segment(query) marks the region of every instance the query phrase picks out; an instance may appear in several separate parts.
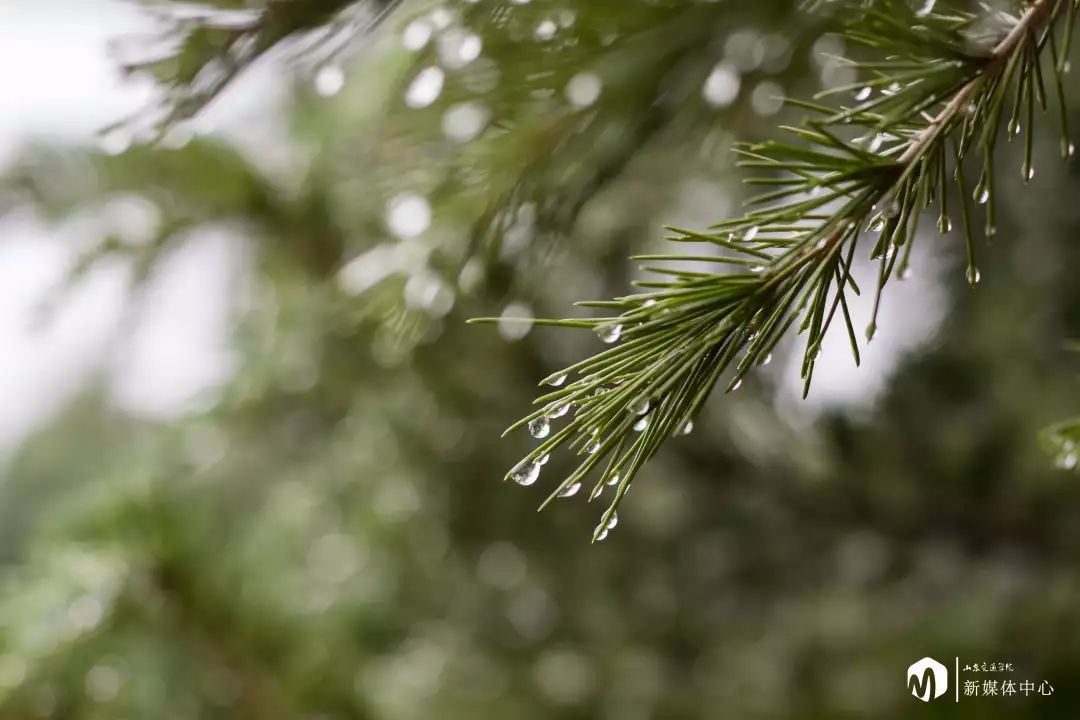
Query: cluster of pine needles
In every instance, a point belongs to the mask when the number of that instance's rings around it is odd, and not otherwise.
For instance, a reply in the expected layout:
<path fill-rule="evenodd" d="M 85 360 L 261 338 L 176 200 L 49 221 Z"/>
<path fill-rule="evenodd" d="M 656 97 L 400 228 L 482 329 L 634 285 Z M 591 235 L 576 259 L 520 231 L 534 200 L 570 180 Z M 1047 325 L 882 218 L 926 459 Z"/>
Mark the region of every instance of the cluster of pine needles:
<path fill-rule="evenodd" d="M 1020 175 L 1026 181 L 1033 177 L 1032 148 L 1035 114 L 1053 104 L 1059 109 L 1062 155 L 1072 156 L 1062 87 L 1078 0 L 1035 0 L 1009 12 L 983 7 L 974 13 L 944 0 L 914 10 L 905 0 L 883 0 L 860 8 L 841 33 L 860 56 L 846 59 L 861 80 L 857 85 L 830 89 L 811 102 L 787 100 L 809 114 L 802 125 L 781 128 L 792 138 L 738 146 L 741 166 L 762 173 L 746 182 L 764 189 L 742 217 L 721 222 L 702 232 L 671 227 L 671 241 L 699 245 L 701 252 L 638 256 L 633 260 L 660 263 L 647 267 L 656 278 L 636 283 L 638 292 L 609 301 L 580 303 L 606 312 L 603 318 L 536 321 L 548 325 L 593 329 L 608 348 L 542 381 L 548 390 L 536 400 L 537 409 L 506 431 L 526 428 L 541 442 L 506 477 L 526 486 L 536 483 L 551 453 L 564 448 L 581 458 L 575 470 L 554 487 L 544 505 L 557 498 L 577 495 L 591 476 L 593 485 L 583 494 L 594 500 L 613 487 L 593 540 L 602 540 L 618 520 L 617 510 L 640 468 L 673 436 L 691 432 L 694 418 L 719 381 L 731 393 L 755 367 L 769 363 L 776 345 L 792 331 L 803 338 L 801 373 L 808 393 L 823 339 L 839 317 L 858 364 L 861 340 L 874 338 L 882 293 L 893 278 L 905 278 L 920 222 L 935 203 L 939 231 L 950 234 L 956 215 L 968 256 L 967 280 L 979 282 L 975 239 L 995 232 L 995 149 L 1001 137 L 1025 143 Z M 852 277 L 852 261 L 861 250 L 877 263 L 876 287 L 862 289 Z M 871 320 L 861 333 L 849 312 L 849 293 L 875 295 Z M 715 263 L 716 272 L 685 269 L 689 260 L 698 268 Z"/>

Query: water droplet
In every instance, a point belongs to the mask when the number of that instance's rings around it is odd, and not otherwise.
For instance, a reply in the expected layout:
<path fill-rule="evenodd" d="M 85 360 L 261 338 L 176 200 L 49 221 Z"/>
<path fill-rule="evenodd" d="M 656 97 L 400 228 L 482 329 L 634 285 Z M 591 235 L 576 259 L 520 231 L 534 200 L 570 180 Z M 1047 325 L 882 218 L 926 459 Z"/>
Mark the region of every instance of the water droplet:
<path fill-rule="evenodd" d="M 532 461 L 525 461 L 519 465 L 512 471 L 511 478 L 518 484 L 524 486 L 532 486 L 537 480 L 540 473 L 541 466 L 538 462 Z"/>
<path fill-rule="evenodd" d="M 602 484 L 598 484 L 593 490 L 590 495 L 590 500 L 593 500 L 599 497 L 602 493 L 605 486 Z"/>
<path fill-rule="evenodd" d="M 1075 144 L 1070 142 L 1067 149 L 1066 155 L 1071 158 L 1071 157 L 1075 156 L 1076 150 Z"/>
<path fill-rule="evenodd" d="M 550 405 L 547 411 L 547 417 L 551 419 L 557 419 L 563 417 L 569 412 L 571 405 L 568 401 L 557 403 Z"/>
<path fill-rule="evenodd" d="M 614 486 L 619 484 L 621 477 L 619 473 L 615 473 L 606 481 L 606 485 L 610 486 Z"/>
<path fill-rule="evenodd" d="M 753 241 L 757 236 L 760 230 L 759 226 L 753 226 L 746 231 L 742 239 L 747 242 Z"/>
<path fill-rule="evenodd" d="M 757 274 L 764 273 L 765 267 L 761 265 L 758 265 L 750 267 L 750 272 Z"/>
<path fill-rule="evenodd" d="M 550 459 L 550 453 L 546 453 L 536 461 L 542 466 L 546 465 Z"/>
<path fill-rule="evenodd" d="M 773 358 L 772 353 L 768 353 L 760 362 L 760 366 L 768 366 L 772 362 Z"/>
<path fill-rule="evenodd" d="M 1076 453 L 1071 451 L 1067 451 L 1058 456 L 1055 462 L 1056 466 L 1060 469 L 1069 470 L 1076 469 L 1078 462 L 1078 458 Z"/>
<path fill-rule="evenodd" d="M 1007 134 L 1010 136 L 1015 136 L 1020 134 L 1021 128 L 1021 123 L 1016 119 L 1014 118 L 1009 121 L 1007 129 Z"/>
<path fill-rule="evenodd" d="M 989 201 L 990 197 L 989 189 L 984 187 L 976 188 L 976 193 L 975 198 L 978 204 L 985 204 Z"/>
<path fill-rule="evenodd" d="M 550 422 L 546 416 L 540 416 L 531 421 L 528 425 L 529 432 L 534 438 L 541 439 L 547 437 L 550 433 Z"/>
<path fill-rule="evenodd" d="M 879 133 L 872 138 L 868 144 L 867 148 L 870 153 L 875 153 L 879 151 L 887 137 L 885 134 Z"/>
<path fill-rule="evenodd" d="M 1071 61 L 1065 61 L 1062 65 L 1062 69 L 1063 73 L 1070 73 L 1072 65 L 1071 66 Z"/>
<path fill-rule="evenodd" d="M 920 8 L 916 13 L 916 16 L 921 17 L 925 17 L 932 13 L 936 3 L 936 0 L 925 0 L 924 4 Z"/>
<path fill-rule="evenodd" d="M 646 308 L 652 307 L 657 304 L 657 299 L 651 298 L 644 302 L 642 306 Z"/>
<path fill-rule="evenodd" d="M 567 378 L 567 374 L 561 374 L 553 378 L 552 378 L 544 383 L 553 387 L 560 387 L 566 382 Z"/>
<path fill-rule="evenodd" d="M 402 43 L 405 49 L 413 51 L 422 49 L 428 42 L 432 35 L 432 27 L 428 22 L 422 19 L 418 19 L 409 23 L 405 28 L 402 34 Z"/>
<path fill-rule="evenodd" d="M 966 276 L 968 281 L 971 286 L 974 286 L 980 282 L 981 278 L 981 274 L 977 267 L 968 265 Z"/>
<path fill-rule="evenodd" d="M 595 331 L 601 341 L 607 344 L 614 344 L 620 339 L 622 331 L 622 325 L 616 323 L 612 324 L 607 324 L 598 326 Z"/>
<path fill-rule="evenodd" d="M 1025 182 L 1025 183 L 1029 181 L 1034 177 L 1035 173 L 1034 167 L 1022 166 L 1022 176 Z"/>
<path fill-rule="evenodd" d="M 441 35 L 438 42 L 438 51 L 440 60 L 445 67 L 453 69 L 462 68 L 475 60 L 480 56 L 483 45 L 482 39 L 477 34 L 461 28 L 454 28 Z"/>
<path fill-rule="evenodd" d="M 728 388 L 727 392 L 733 392 L 741 387 L 743 380 L 742 378 L 739 378 L 733 382 Z"/>
<path fill-rule="evenodd" d="M 596 535 L 595 540 L 597 542 L 603 541 L 608 537 L 609 533 L 608 529 L 603 529 Z"/>
<path fill-rule="evenodd" d="M 430 227 L 432 217 L 432 213 L 429 203 L 424 197 L 409 193 L 403 193 L 391 199 L 386 208 L 386 221 L 389 228 L 394 234 L 403 239 L 413 238 L 420 235 Z"/>
<path fill-rule="evenodd" d="M 635 422 L 632 429 L 636 432 L 641 432 L 645 430 L 648 426 L 650 422 L 650 417 L 647 415 L 642 417 Z"/>
<path fill-rule="evenodd" d="M 985 232 L 988 237 L 996 236 L 997 232 L 997 228 L 996 225 L 990 225 L 985 228 Z"/>
<path fill-rule="evenodd" d="M 503 310 L 498 325 L 498 330 L 501 337 L 508 342 L 518 342 L 529 334 L 534 324 L 530 317 L 533 311 L 530 307 L 518 302 L 510 302 Z"/>
<path fill-rule="evenodd" d="M 612 530 L 617 526 L 619 521 L 617 512 L 613 511 L 605 527 L 606 530 Z"/>
<path fill-rule="evenodd" d="M 542 21 L 538 24 L 534 32 L 534 37 L 538 40 L 542 41 L 551 39 L 556 34 L 558 27 L 555 21 L 549 18 Z"/>
<path fill-rule="evenodd" d="M 581 108 L 587 107 L 595 103 L 600 96 L 603 88 L 603 83 L 599 76 L 590 72 L 581 72 L 570 79 L 565 88 L 565 94 L 568 100 L 575 106 Z"/>
<path fill-rule="evenodd" d="M 741 83 L 741 76 L 736 68 L 725 63 L 721 63 L 714 67 L 707 78 L 702 89 L 702 94 L 706 102 L 710 105 L 717 108 L 728 107 L 734 102 L 738 95 Z"/>
<path fill-rule="evenodd" d="M 872 92 L 872 87 L 866 86 L 857 91 L 854 96 L 855 100 L 861 102 L 867 100 L 870 96 Z"/>
<path fill-rule="evenodd" d="M 575 496 L 580 490 L 582 486 L 581 482 L 576 482 L 561 490 L 558 494 L 558 497 L 563 498 L 567 498 Z"/>
<path fill-rule="evenodd" d="M 628 407 L 629 412 L 635 415 L 642 415 L 648 412 L 650 405 L 649 400 L 647 396 L 642 395 L 633 400 Z"/>
<path fill-rule="evenodd" d="M 345 75 L 342 69 L 335 65 L 325 65 L 318 70 L 314 79 L 314 86 L 316 91 L 320 96 L 327 97 L 335 95 L 341 91 L 345 84 Z"/>
<path fill-rule="evenodd" d="M 694 428 L 694 423 L 692 419 L 686 419 L 677 431 L 677 435 L 681 436 L 685 436 L 691 434 Z"/>
<path fill-rule="evenodd" d="M 441 94 L 445 79 L 445 74 L 442 69 L 432 66 L 421 70 L 415 77 L 408 87 L 405 94 L 405 101 L 408 106 L 414 108 L 424 108 L 435 102 Z"/>
<path fill-rule="evenodd" d="M 595 439 L 590 442 L 586 448 L 586 452 L 591 455 L 595 454 L 599 451 L 601 447 L 601 443 L 599 439 Z"/>
<path fill-rule="evenodd" d="M 891 199 L 885 206 L 882 212 L 882 215 L 887 218 L 897 217 L 900 213 L 901 209 L 900 203 L 895 199 Z"/>
<path fill-rule="evenodd" d="M 941 234 L 946 234 L 952 231 L 952 223 L 951 219 L 947 216 L 940 216 L 938 223 L 938 229 Z"/>
<path fill-rule="evenodd" d="M 868 231 L 876 233 L 880 233 L 884 229 L 885 221 L 883 217 L 879 214 L 872 219 L 868 227 Z"/>
<path fill-rule="evenodd" d="M 910 278 L 912 274 L 910 267 L 905 265 L 899 269 L 898 276 L 900 280 L 906 280 Z"/>
<path fill-rule="evenodd" d="M 441 122 L 443 134 L 450 140 L 463 143 L 475 139 L 487 126 L 490 114 L 485 106 L 472 100 L 451 105 L 444 113 Z"/>

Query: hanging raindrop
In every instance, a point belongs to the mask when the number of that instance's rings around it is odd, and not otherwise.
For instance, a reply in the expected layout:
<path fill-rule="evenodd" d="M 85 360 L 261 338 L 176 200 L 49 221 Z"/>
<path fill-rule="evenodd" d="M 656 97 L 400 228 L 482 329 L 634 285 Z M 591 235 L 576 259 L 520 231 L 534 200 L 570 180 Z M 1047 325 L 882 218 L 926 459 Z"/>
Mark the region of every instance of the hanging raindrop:
<path fill-rule="evenodd" d="M 549 407 L 546 414 L 549 419 L 557 419 L 563 417 L 569 412 L 572 403 L 568 402 L 555 403 L 550 406 Z"/>
<path fill-rule="evenodd" d="M 629 412 L 635 415 L 642 415 L 648 412 L 650 405 L 649 400 L 646 396 L 642 395 L 633 400 L 628 407 Z"/>
<path fill-rule="evenodd" d="M 746 231 L 742 239 L 747 242 L 753 241 L 757 236 L 760 230 L 759 226 L 753 226 Z"/>
<path fill-rule="evenodd" d="M 1025 182 L 1025 183 L 1029 181 L 1034 177 L 1035 173 L 1034 168 L 1025 164 L 1022 168 L 1022 176 Z"/>
<path fill-rule="evenodd" d="M 326 65 L 317 70 L 314 80 L 314 86 L 317 93 L 323 97 L 330 97 L 339 93 L 344 86 L 346 78 L 342 69 L 335 65 Z"/>
<path fill-rule="evenodd" d="M 743 381 L 741 377 L 732 383 L 728 388 L 727 392 L 733 392 L 741 387 Z"/>
<path fill-rule="evenodd" d="M 989 189 L 984 187 L 976 188 L 975 200 L 980 204 L 985 204 L 989 201 L 990 197 Z"/>
<path fill-rule="evenodd" d="M 601 341 L 607 344 L 614 344 L 620 339 L 622 331 L 622 324 L 606 324 L 597 327 L 595 331 Z"/>
<path fill-rule="evenodd" d="M 941 234 L 946 234 L 952 231 L 952 223 L 951 219 L 947 216 L 940 216 L 938 223 L 938 229 Z"/>
<path fill-rule="evenodd" d="M 1056 466 L 1060 469 L 1069 470 L 1075 469 L 1078 462 L 1078 458 L 1076 453 L 1072 451 L 1067 451 L 1058 456 L 1055 462 Z"/>
<path fill-rule="evenodd" d="M 694 424 L 693 420 L 688 418 L 683 423 L 678 430 L 677 435 L 681 436 L 685 436 L 691 434 L 694 428 Z"/>
<path fill-rule="evenodd" d="M 641 432 L 645 430 L 648 426 L 650 421 L 650 417 L 646 415 L 642 417 L 634 423 L 633 428 L 634 432 Z"/>
<path fill-rule="evenodd" d="M 572 497 L 578 493 L 583 485 L 579 482 L 575 482 L 558 492 L 558 497 L 563 498 L 567 498 Z"/>
<path fill-rule="evenodd" d="M 544 384 L 554 387 L 560 387 L 566 382 L 567 378 L 567 374 L 561 374 L 549 380 Z"/>
<path fill-rule="evenodd" d="M 546 465 L 550 459 L 550 453 L 545 454 L 536 461 L 542 466 Z"/>
<path fill-rule="evenodd" d="M 606 530 L 611 530 L 615 528 L 618 524 L 618 516 L 617 512 L 613 511 L 610 518 L 607 523 L 605 527 Z"/>
<path fill-rule="evenodd" d="M 531 486 L 536 482 L 539 476 L 541 467 L 540 463 L 533 461 L 524 461 L 512 471 L 511 478 L 518 484 L 524 486 Z"/>
<path fill-rule="evenodd" d="M 606 485 L 613 486 L 618 485 L 621 479 L 619 473 L 615 473 L 606 481 Z"/>
<path fill-rule="evenodd" d="M 898 275 L 899 280 L 906 280 L 910 278 L 912 274 L 910 267 L 905 265 L 900 268 Z"/>
<path fill-rule="evenodd" d="M 597 534 L 594 541 L 599 542 L 604 540 L 609 536 L 609 532 L 606 528 Z"/>
<path fill-rule="evenodd" d="M 550 422 L 546 416 L 540 416 L 531 421 L 528 425 L 529 432 L 534 438 L 541 439 L 546 438 L 550 433 Z"/>
<path fill-rule="evenodd" d="M 855 93 L 854 98 L 858 101 L 863 101 L 867 100 L 870 96 L 872 92 L 872 88 L 868 86 L 865 86 Z"/>
<path fill-rule="evenodd" d="M 981 273 L 975 266 L 969 265 L 967 269 L 966 276 L 968 281 L 971 286 L 977 285 L 981 279 Z"/>

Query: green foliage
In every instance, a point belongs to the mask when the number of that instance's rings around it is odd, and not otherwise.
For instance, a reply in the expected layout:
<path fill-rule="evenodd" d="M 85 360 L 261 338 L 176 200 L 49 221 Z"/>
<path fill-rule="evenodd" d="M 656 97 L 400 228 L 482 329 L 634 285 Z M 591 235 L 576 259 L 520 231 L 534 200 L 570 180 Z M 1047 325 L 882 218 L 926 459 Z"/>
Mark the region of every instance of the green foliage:
<path fill-rule="evenodd" d="M 604 342 L 617 345 L 548 378 L 546 384 L 567 384 L 536 399 L 540 407 L 510 429 L 528 426 L 543 442 L 507 476 L 525 485 L 534 483 L 547 456 L 561 446 L 585 456 L 575 472 L 558 486 L 551 498 L 574 492 L 593 468 L 602 468 L 593 497 L 608 483 L 618 488 L 593 536 L 599 540 L 617 519 L 617 509 L 637 472 L 673 434 L 685 433 L 717 382 L 724 376 L 728 393 L 738 388 L 747 373 L 770 358 L 773 350 L 792 326 L 806 338 L 801 373 L 807 393 L 823 339 L 837 317 L 843 318 L 857 364 L 860 339 L 848 309 L 847 293 L 860 291 L 851 276 L 852 259 L 861 244 L 880 265 L 867 340 L 874 338 L 882 293 L 891 278 L 905 276 L 922 212 L 937 200 L 942 234 L 952 229 L 947 200 L 950 172 L 960 197 L 960 222 L 968 255 L 967 279 L 973 286 L 981 278 L 975 259 L 976 234 L 969 197 L 986 206 L 986 235 L 994 234 L 993 156 L 1008 99 L 1014 98 L 1007 130 L 1010 137 L 1027 130 L 1022 176 L 1031 179 L 1035 105 L 1046 106 L 1046 72 L 1059 92 L 1063 156 L 1072 156 L 1061 89 L 1065 66 L 1056 48 L 1069 46 L 1075 3 L 1041 0 L 1021 9 L 1017 15 L 964 12 L 945 3 L 917 11 L 900 0 L 873 4 L 847 22 L 846 38 L 869 49 L 869 58 L 849 61 L 864 79 L 824 94 L 854 93 L 856 104 L 834 107 L 795 101 L 814 115 L 801 126 L 784 128 L 801 143 L 770 141 L 741 146 L 742 166 L 770 173 L 749 182 L 774 189 L 750 201 L 764 207 L 700 232 L 672 228 L 675 241 L 706 245 L 707 254 L 640 255 L 634 260 L 730 265 L 732 271 L 716 273 L 670 267 L 646 268 L 666 278 L 637 282 L 642 291 L 610 302 L 582 303 L 615 312 L 597 319 L 552 321 L 556 326 L 593 328 Z M 965 176 L 965 163 L 980 155 L 983 169 L 973 192 Z M 568 424 L 551 434 L 551 421 L 567 414 L 574 413 Z"/>
<path fill-rule="evenodd" d="M 724 134 L 763 140 L 774 132 L 745 102 L 763 79 L 802 94 L 824 68 L 801 59 L 828 16 L 792 15 L 791 2 L 492 2 L 439 4 L 456 14 L 423 51 L 406 54 L 393 34 L 379 35 L 338 97 L 325 99 L 299 84 L 287 119 L 304 171 L 281 178 L 223 144 L 198 138 L 180 149 L 138 146 L 119 156 L 67 148 L 29 153 L 1 188 L 0 206 L 24 204 L 51 221 L 90 214 L 116 196 L 145 198 L 162 212 L 157 236 L 102 244 L 147 269 L 191 231 L 225 222 L 243 228 L 252 287 L 235 332 L 238 367 L 211 407 L 165 423 L 129 416 L 96 391 L 71 404 L 12 459 L 0 484 L 0 716 L 17 718 L 499 718 L 910 717 L 901 670 L 923 654 L 1014 661 L 1022 675 L 1052 680 L 1058 696 L 1008 704 L 978 698 L 986 717 L 1072 718 L 1080 644 L 1060 628 L 1078 625 L 1080 487 L 1032 448 L 1034 429 L 1066 412 L 1076 387 L 1059 339 L 1080 334 L 1075 207 L 1076 165 L 1043 164 L 1045 137 L 1032 139 L 1047 193 L 1015 193 L 1026 142 L 998 145 L 993 219 L 1007 242 L 979 244 L 980 293 L 959 293 L 935 342 L 904 359 L 875 410 L 825 413 L 804 424 L 771 396 L 766 372 L 696 412 L 694 437 L 669 444 L 637 475 L 634 500 L 619 507 L 618 543 L 580 547 L 595 521 L 590 508 L 567 500 L 559 513 L 538 519 L 517 487 L 491 483 L 528 438 L 491 442 L 498 422 L 532 399 L 534 379 L 593 351 L 594 335 L 542 328 L 512 344 L 463 320 L 521 300 L 547 315 L 583 296 L 610 297 L 627 287 L 627 254 L 667 270 L 630 299 L 601 303 L 608 317 L 633 316 L 587 371 L 622 379 L 648 331 L 666 343 L 700 322 L 702 339 L 721 343 L 703 327 L 709 313 L 742 323 L 737 307 L 798 286 L 791 331 L 823 307 L 814 294 L 827 278 L 784 256 L 805 245 L 811 265 L 836 264 L 816 336 L 845 316 L 847 269 L 876 248 L 872 207 L 834 256 L 808 237 L 852 206 L 836 198 L 796 225 L 767 213 L 849 188 L 879 189 L 898 177 L 900 150 L 930 119 L 895 126 L 874 150 L 879 109 L 862 112 L 854 123 L 827 123 L 842 107 L 818 108 L 793 142 L 752 143 L 740 149 L 770 190 L 801 192 L 751 207 L 755 221 L 671 232 L 696 265 L 655 258 L 655 226 L 677 213 L 680 225 L 705 224 L 730 188 Z M 739 104 L 716 109 L 702 99 L 702 84 L 744 27 L 789 39 L 792 62 L 743 72 Z M 437 38 L 467 26 L 484 39 L 484 55 L 447 73 L 440 99 L 422 109 L 401 102 L 417 72 L 441 63 Z M 406 242 L 386 231 L 385 202 L 400 191 L 422 194 L 432 202 L 432 230 Z M 977 57 L 1009 28 L 997 15 L 985 26 L 941 7 L 925 21 L 948 37 L 986 36 L 963 52 Z M 342 271 L 383 249 L 420 254 L 358 295 L 341 282 Z M 974 132 L 962 194 L 950 178 L 956 152 L 944 142 L 946 182 L 926 176 L 960 221 L 958 200 L 974 192 L 982 132 Z M 410 280 L 445 272 L 456 302 L 442 315 L 403 301 Z M 443 115 L 464 101 L 491 108 L 490 123 L 467 144 L 444 135 Z M 866 78 L 847 93 L 897 77 L 909 70 L 870 47 L 857 57 Z M 982 67 L 976 59 L 962 73 L 934 62 L 953 42 L 889 49 L 957 81 Z M 564 87 L 579 71 L 600 75 L 605 91 L 585 109 L 570 105 Z M 570 477 L 586 456 L 555 452 L 542 467 L 545 479 Z M 615 425 L 642 418 L 613 408 L 601 394 L 584 410 Z M 467 290 L 453 272 L 475 250 L 484 281 Z M 532 35 L 543 18 L 579 13 L 549 41 Z M 532 235 L 504 229 L 532 202 L 540 228 Z M 397 29 L 437 8 L 411 2 L 384 27 Z M 745 339 L 721 379 L 729 385 L 757 338 Z M 677 319 L 638 331 L 650 318 L 658 295 Z M 567 398 L 571 378 L 545 391 L 544 408 Z M 792 172 L 803 152 L 829 170 Z M 706 184 L 705 216 L 686 199 Z M 911 240 L 889 258 L 896 278 Z M 496 65 L 499 86 L 475 84 Z M 610 319 L 569 321 L 592 331 Z"/>

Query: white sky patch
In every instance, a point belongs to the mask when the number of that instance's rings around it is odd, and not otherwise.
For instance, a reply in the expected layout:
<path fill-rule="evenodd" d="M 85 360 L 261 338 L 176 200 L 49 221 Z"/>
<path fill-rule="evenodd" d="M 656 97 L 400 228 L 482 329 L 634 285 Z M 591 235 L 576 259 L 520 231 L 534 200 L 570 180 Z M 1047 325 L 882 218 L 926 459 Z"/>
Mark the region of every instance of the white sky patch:
<path fill-rule="evenodd" d="M 113 395 L 120 405 L 134 412 L 161 418 L 191 410 L 227 378 L 233 366 L 227 319 L 244 266 L 243 242 L 219 229 L 200 233 L 161 265 L 147 290 L 134 328 L 123 325 L 128 312 L 127 269 L 122 264 L 105 262 L 72 292 L 48 324 L 32 326 L 33 310 L 54 291 L 77 251 L 93 238 L 97 218 L 58 229 L 36 221 L 30 213 L 19 212 L 0 219 L 0 367 L 0 458 L 9 455 L 28 434 L 47 423 L 95 370 L 106 364 L 113 369 Z M 0 0 L 0 173 L 28 141 L 97 146 L 99 130 L 146 107 L 156 95 L 151 80 L 123 78 L 106 51 L 110 39 L 145 33 L 152 28 L 135 3 L 109 0 Z M 236 145 L 258 168 L 278 176 L 296 166 L 282 110 L 288 90 L 279 61 L 262 62 L 210 107 L 196 125 Z"/>
<path fill-rule="evenodd" d="M 871 405 L 888 386 L 892 374 L 906 355 L 919 349 L 935 335 L 948 311 L 950 302 L 940 277 L 943 259 L 940 255 L 941 237 L 925 230 L 916 237 L 911 259 L 911 275 L 903 281 L 892 278 L 883 292 L 876 333 L 872 342 L 867 343 L 865 332 L 871 318 L 879 266 L 879 262 L 857 261 L 853 272 L 862 294 L 857 296 L 849 290 L 846 295 L 860 348 L 861 366 L 855 366 L 847 329 L 839 308 L 823 344 L 815 369 L 809 396 L 802 401 L 803 385 L 800 372 L 806 337 L 801 335 L 794 351 L 775 366 L 782 392 L 778 402 L 794 411 L 813 411 L 838 406 L 862 409 Z M 861 245 L 868 250 L 874 240 L 872 236 L 862 240 Z"/>

